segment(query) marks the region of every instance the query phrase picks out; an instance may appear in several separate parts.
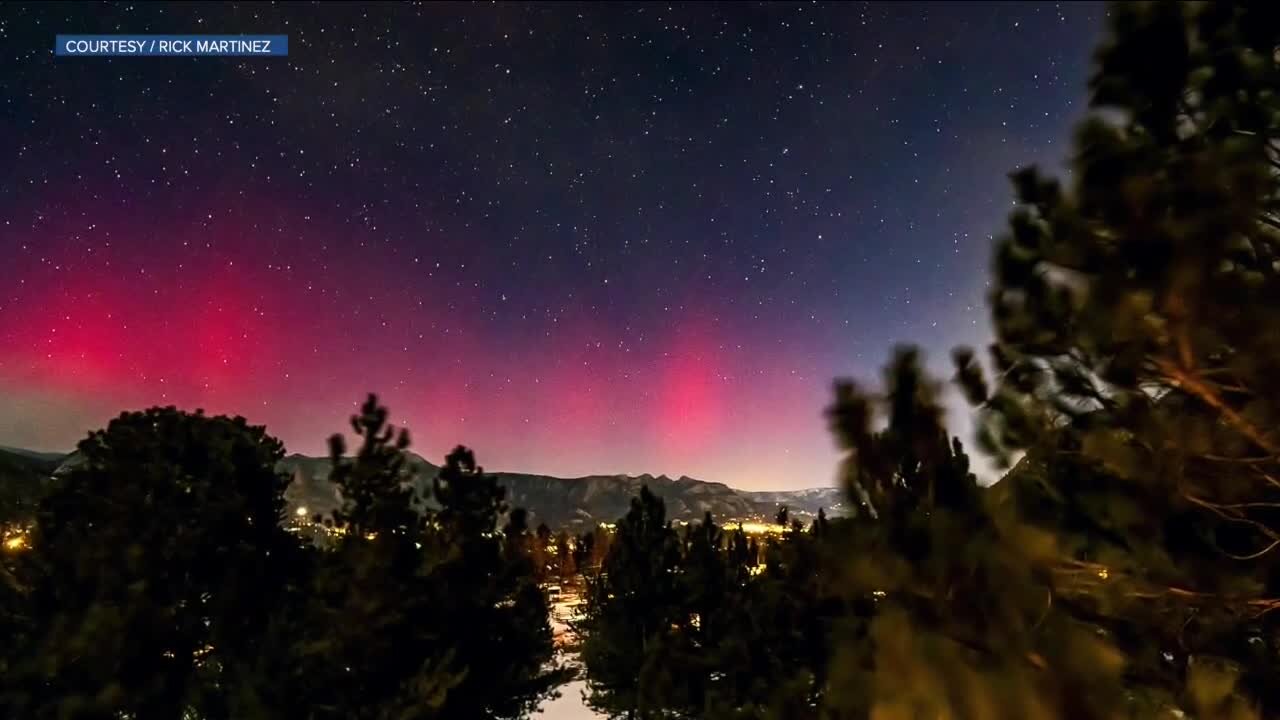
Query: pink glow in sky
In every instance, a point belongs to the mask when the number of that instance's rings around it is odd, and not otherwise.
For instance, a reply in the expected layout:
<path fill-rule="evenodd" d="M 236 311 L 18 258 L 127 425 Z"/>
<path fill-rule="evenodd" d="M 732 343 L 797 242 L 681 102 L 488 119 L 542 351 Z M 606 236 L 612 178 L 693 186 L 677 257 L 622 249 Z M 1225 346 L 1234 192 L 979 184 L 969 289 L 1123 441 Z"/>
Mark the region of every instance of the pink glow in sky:
<path fill-rule="evenodd" d="M 830 481 L 834 457 L 820 414 L 829 380 L 797 357 L 753 352 L 741 344 L 710 302 L 697 311 L 691 298 L 678 318 L 634 344 L 610 341 L 611 329 L 571 306 L 557 315 L 552 331 L 532 335 L 502 316 L 473 316 L 451 309 L 447 295 L 429 290 L 451 284 L 430 276 L 422 289 L 366 298 L 322 265 L 341 265 L 355 276 L 386 271 L 354 260 L 321 257 L 297 267 L 276 266 L 260 257 L 253 223 L 240 219 L 152 250 L 144 263 L 109 245 L 69 237 L 48 243 L 21 268 L 21 294 L 9 300 L 0 316 L 0 396 L 20 410 L 0 425 L 0 443 L 63 450 L 121 410 L 160 404 L 244 415 L 283 439 L 291 451 L 322 453 L 326 435 L 345 428 L 345 418 L 365 392 L 376 391 L 415 438 L 415 450 L 434 459 L 458 442 L 472 445 L 488 467 L 571 476 L 611 472 L 684 474 L 749 487 L 820 485 Z M 102 235 L 137 232 L 124 220 Z M 769 437 L 769 443 L 742 444 L 741 437 Z M 197 237 L 241 238 L 202 242 Z"/>
<path fill-rule="evenodd" d="M 562 475 L 668 473 L 759 489 L 829 485 L 838 460 L 822 415 L 834 376 L 850 375 L 874 383 L 895 342 L 919 343 L 941 375 L 954 344 L 981 345 L 989 336 L 984 294 L 991 243 L 1011 205 L 1006 173 L 1029 162 L 1058 164 L 1078 112 L 1102 9 L 1095 5 L 809 4 L 586 7 L 568 14 L 539 3 L 386 5 L 378 14 L 325 2 L 316 6 L 207 4 L 102 6 L 70 27 L 60 4 L 15 5 L 5 26 L 0 75 L 0 445 L 64 451 L 121 411 L 159 404 L 241 415 L 266 426 L 294 452 L 320 453 L 367 392 L 377 392 L 428 459 L 465 442 L 487 468 Z M 151 26 L 231 33 L 288 28 L 288 58 L 100 59 L 53 57 L 50 32 L 104 33 Z M 350 43 L 357 24 L 379 41 Z"/>

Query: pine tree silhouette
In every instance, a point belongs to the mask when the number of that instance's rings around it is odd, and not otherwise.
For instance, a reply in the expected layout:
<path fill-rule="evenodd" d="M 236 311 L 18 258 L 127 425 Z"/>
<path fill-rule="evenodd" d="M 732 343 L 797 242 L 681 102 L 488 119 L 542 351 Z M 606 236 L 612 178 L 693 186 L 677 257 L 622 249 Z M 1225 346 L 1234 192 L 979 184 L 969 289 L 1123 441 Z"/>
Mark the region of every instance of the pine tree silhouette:
<path fill-rule="evenodd" d="M 38 508 L 29 551 L 14 569 L 12 579 L 21 586 L 21 629 L 6 640 L 2 703 L 8 717 L 118 717 L 122 715 L 179 719 L 188 711 L 216 715 L 226 707 L 225 692 L 253 681 L 244 670 L 262 650 L 260 637 L 291 573 L 298 543 L 280 528 L 287 479 L 274 469 L 283 454 L 282 444 L 242 418 L 212 417 L 164 407 L 122 414 L 78 444 L 82 461 L 57 480 Z"/>

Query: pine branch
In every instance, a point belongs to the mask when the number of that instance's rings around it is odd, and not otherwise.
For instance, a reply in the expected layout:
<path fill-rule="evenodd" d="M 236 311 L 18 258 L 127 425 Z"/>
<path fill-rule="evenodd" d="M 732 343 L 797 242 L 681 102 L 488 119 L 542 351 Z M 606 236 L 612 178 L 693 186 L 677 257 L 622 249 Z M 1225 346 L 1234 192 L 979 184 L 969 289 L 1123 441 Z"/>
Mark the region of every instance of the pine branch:
<path fill-rule="evenodd" d="M 1101 581 L 1080 589 L 1078 593 L 1084 595 L 1095 594 L 1097 586 L 1104 582 L 1113 584 L 1127 581 L 1133 583 L 1134 588 L 1122 590 L 1123 597 L 1141 600 L 1153 600 L 1163 598 L 1175 598 L 1199 606 L 1215 605 L 1230 609 L 1247 609 L 1255 614 L 1255 618 L 1280 608 L 1280 598 L 1271 597 L 1228 596 L 1155 583 L 1146 583 L 1099 563 L 1075 560 L 1062 560 L 1056 568 L 1051 568 L 1055 573 L 1075 576 L 1085 574 L 1095 577 Z"/>
<path fill-rule="evenodd" d="M 1278 452 L 1277 447 L 1255 426 L 1220 398 L 1212 388 L 1178 366 L 1165 359 L 1157 358 L 1154 362 L 1159 370 L 1164 373 L 1171 385 L 1187 392 L 1221 413 L 1227 423 L 1260 448 L 1274 455 Z"/>
<path fill-rule="evenodd" d="M 1233 457 L 1210 454 L 1201 454 L 1197 456 L 1210 462 L 1229 463 L 1254 464 L 1259 464 L 1271 462 L 1275 462 L 1277 458 L 1273 456 Z"/>

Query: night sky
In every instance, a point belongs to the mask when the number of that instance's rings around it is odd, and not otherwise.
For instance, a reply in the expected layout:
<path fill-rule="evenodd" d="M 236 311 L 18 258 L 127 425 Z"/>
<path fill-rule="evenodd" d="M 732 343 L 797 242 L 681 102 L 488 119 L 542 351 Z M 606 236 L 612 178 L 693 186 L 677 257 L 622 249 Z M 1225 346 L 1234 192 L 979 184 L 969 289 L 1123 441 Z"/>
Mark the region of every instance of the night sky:
<path fill-rule="evenodd" d="M 837 374 L 876 380 L 894 342 L 918 341 L 940 372 L 949 372 L 948 349 L 989 337 L 985 287 L 991 242 L 1011 204 L 1006 172 L 1028 162 L 1059 166 L 1086 98 L 1085 82 L 1105 10 L 1091 4 L 589 5 L 142 5 L 5 5 L 0 8 L 0 444 L 63 450 L 120 411 L 159 403 L 246 415 L 300 452 L 317 453 L 367 391 L 377 391 L 414 436 L 414 450 L 436 460 L 454 443 L 469 444 L 487 468 L 569 475 L 616 472 L 686 474 L 748 489 L 827 485 L 835 472 L 835 451 L 821 414 Z M 290 35 L 289 58 L 53 58 L 55 33 L 278 33 Z"/>

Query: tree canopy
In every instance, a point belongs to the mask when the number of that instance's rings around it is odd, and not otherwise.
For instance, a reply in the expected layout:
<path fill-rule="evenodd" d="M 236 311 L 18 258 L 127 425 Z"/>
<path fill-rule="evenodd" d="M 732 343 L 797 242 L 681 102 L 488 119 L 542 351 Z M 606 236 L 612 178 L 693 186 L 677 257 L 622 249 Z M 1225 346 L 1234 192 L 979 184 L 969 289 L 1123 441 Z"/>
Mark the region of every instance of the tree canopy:
<path fill-rule="evenodd" d="M 284 491 L 290 478 L 277 471 L 283 445 L 241 418 L 211 417 L 164 408 L 122 415 L 79 445 L 80 459 L 57 478 L 35 515 L 30 551 L 6 558 L 0 617 L 9 642 L 1 653 L 0 707 L 7 716 L 39 718 L 345 718 L 524 717 L 567 676 L 553 661 L 547 606 L 520 541 L 519 512 L 508 512 L 500 489 L 463 447 L 450 454 L 433 487 L 434 502 L 418 496 L 405 453 L 409 436 L 387 424 L 387 410 L 372 395 L 350 423 L 360 445 L 351 456 L 341 435 L 331 439 L 332 479 L 344 502 L 325 522 L 331 539 L 321 545 L 307 543 L 283 528 Z"/>
<path fill-rule="evenodd" d="M 971 351 L 956 353 L 966 393 L 981 407 L 981 444 L 1006 463 L 1019 459 L 1015 500 L 1028 518 L 1065 530 L 1060 573 L 1106 579 L 1105 588 L 1081 588 L 1082 604 L 1118 630 L 1143 676 L 1193 679 L 1209 661 L 1231 666 L 1273 711 L 1278 700 L 1267 689 L 1277 653 L 1269 618 L 1280 590 L 1275 584 L 1280 504 L 1277 380 L 1280 363 L 1280 215 L 1280 66 L 1277 62 L 1280 15 L 1268 4 L 1133 3 L 1113 5 L 1111 34 L 1100 48 L 1090 89 L 1092 114 L 1077 133 L 1070 183 L 1064 184 L 1031 167 L 1013 174 L 1018 204 L 997 247 L 991 301 L 997 341 L 990 356 L 997 376 L 989 388 Z"/>
<path fill-rule="evenodd" d="M 184 413 L 169 407 L 123 414 L 79 444 L 80 462 L 58 481 L 39 506 L 31 536 L 32 551 L 23 555 L 15 570 L 24 590 L 20 642 L 8 648 L 11 671 L 6 676 L 5 699 L 20 717 L 114 717 L 123 712 L 146 717 L 181 717 L 188 707 L 211 716 L 221 713 L 214 688 L 237 685 L 240 662 L 260 651 L 258 639 L 269 618 L 281 580 L 289 576 L 292 539 L 280 528 L 286 479 L 274 469 L 284 450 L 278 441 L 243 420 Z"/>

